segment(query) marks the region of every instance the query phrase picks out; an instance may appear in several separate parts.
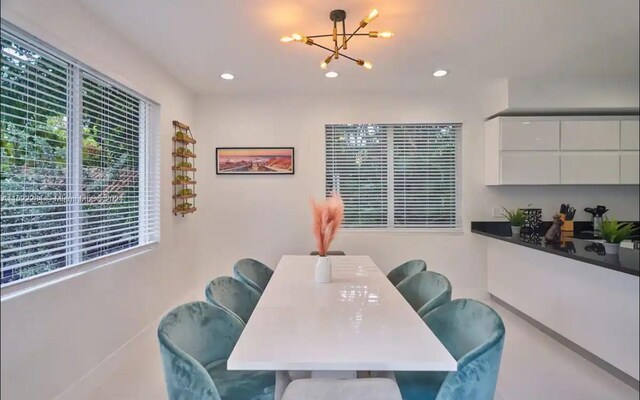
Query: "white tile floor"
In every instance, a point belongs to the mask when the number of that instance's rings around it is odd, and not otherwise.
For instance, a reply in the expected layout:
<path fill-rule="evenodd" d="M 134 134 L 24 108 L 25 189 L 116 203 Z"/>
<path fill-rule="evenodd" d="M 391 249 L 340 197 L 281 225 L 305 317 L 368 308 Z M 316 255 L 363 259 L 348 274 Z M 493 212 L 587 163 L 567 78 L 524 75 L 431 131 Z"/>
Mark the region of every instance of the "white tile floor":
<path fill-rule="evenodd" d="M 507 332 L 496 396 L 496 400 L 637 400 L 639 395 L 637 391 L 608 374 L 552 339 L 506 309 L 490 301 L 485 301 L 496 309 L 503 318 Z M 154 329 L 140 335 L 137 341 L 128 350 L 127 361 L 117 370 L 90 396 L 88 400 L 133 400 L 166 399 L 161 363 Z"/>

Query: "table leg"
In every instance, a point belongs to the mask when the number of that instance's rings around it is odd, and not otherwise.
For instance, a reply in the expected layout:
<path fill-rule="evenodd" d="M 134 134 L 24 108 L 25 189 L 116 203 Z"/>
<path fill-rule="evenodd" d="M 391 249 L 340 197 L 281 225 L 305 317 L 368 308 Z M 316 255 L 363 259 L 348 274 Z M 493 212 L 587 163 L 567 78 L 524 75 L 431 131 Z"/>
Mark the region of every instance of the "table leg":
<path fill-rule="evenodd" d="M 282 397 L 286 388 L 291 381 L 290 376 L 288 371 L 276 371 L 276 382 L 275 387 L 274 400 L 281 400 Z"/>

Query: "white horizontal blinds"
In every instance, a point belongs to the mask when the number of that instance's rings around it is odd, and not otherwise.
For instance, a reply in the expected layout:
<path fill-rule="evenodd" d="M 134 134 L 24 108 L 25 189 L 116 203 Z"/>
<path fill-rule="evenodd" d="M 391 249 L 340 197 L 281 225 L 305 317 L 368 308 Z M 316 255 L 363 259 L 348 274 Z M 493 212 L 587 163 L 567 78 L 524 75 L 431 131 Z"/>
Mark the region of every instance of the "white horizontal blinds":
<path fill-rule="evenodd" d="M 140 154 L 140 137 L 141 111 L 146 113 L 146 108 L 141 106 L 139 99 L 88 74 L 82 74 L 82 197 L 86 200 L 81 203 L 80 232 L 80 243 L 82 251 L 82 260 L 86 260 L 134 246 L 139 244 L 140 182 L 139 168 Z"/>
<path fill-rule="evenodd" d="M 363 227 L 370 228 L 379 228 L 388 226 L 388 143 L 387 134 L 384 128 L 378 125 L 360 124 L 350 124 L 346 125 L 326 125 L 326 193 L 339 192 L 345 204 L 344 226 L 355 228 Z"/>
<path fill-rule="evenodd" d="M 67 173 L 67 111 L 70 103 L 69 92 L 71 69 L 68 63 L 37 47 L 29 44 L 3 30 L 1 36 L 1 169 L 1 206 L 0 239 L 1 283 L 4 284 L 65 266 L 66 262 L 68 219 L 66 213 Z"/>
<path fill-rule="evenodd" d="M 159 141 L 151 134 L 156 128 L 155 105 L 125 89 L 98 76 L 80 64 L 41 44 L 35 45 L 23 34 L 2 25 L 2 91 L 1 190 L 1 255 L 2 285 L 140 245 L 159 240 Z"/>
<path fill-rule="evenodd" d="M 457 212 L 458 142 L 461 129 L 461 124 L 405 124 L 387 126 L 393 139 L 393 228 L 459 228 Z"/>

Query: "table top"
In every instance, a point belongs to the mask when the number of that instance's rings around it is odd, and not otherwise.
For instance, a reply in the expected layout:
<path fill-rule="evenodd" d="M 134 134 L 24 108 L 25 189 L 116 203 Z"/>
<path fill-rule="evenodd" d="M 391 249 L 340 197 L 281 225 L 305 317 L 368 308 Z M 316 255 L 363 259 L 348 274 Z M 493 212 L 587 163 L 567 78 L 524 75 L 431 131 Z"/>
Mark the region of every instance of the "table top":
<path fill-rule="evenodd" d="M 322 285 L 314 282 L 314 269 L 317 256 L 282 256 L 274 273 L 227 363 L 228 369 L 237 370 L 376 371 L 453 371 L 457 369 L 456 361 L 381 271 L 368 256 L 331 256 L 333 281 Z"/>

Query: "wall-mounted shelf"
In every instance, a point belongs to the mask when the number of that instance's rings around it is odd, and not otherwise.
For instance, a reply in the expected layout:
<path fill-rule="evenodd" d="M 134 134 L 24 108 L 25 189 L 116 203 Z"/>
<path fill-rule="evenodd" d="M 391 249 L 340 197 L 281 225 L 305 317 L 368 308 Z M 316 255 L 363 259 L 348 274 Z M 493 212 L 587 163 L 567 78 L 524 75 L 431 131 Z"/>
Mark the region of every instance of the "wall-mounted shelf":
<path fill-rule="evenodd" d="M 195 205 L 195 186 L 196 182 L 195 177 L 196 168 L 193 161 L 187 161 L 187 159 L 196 159 L 195 148 L 196 140 L 193 138 L 190 127 L 188 125 L 178 121 L 173 121 L 175 132 L 172 139 L 173 145 L 173 152 L 174 162 L 172 167 L 173 175 L 172 184 L 174 188 L 174 193 L 172 197 L 174 201 L 174 206 L 173 211 L 174 215 L 179 215 L 183 216 L 195 212 L 197 209 Z M 193 204 L 186 200 L 193 199 Z M 188 189 L 184 186 L 192 186 Z M 182 180 L 177 178 L 187 179 L 189 180 Z"/>
<path fill-rule="evenodd" d="M 180 214 L 184 216 L 185 214 L 189 214 L 194 212 L 198 209 L 196 207 L 192 207 L 192 208 L 181 210 L 183 209 L 174 208 L 173 211 L 174 214 Z"/>

